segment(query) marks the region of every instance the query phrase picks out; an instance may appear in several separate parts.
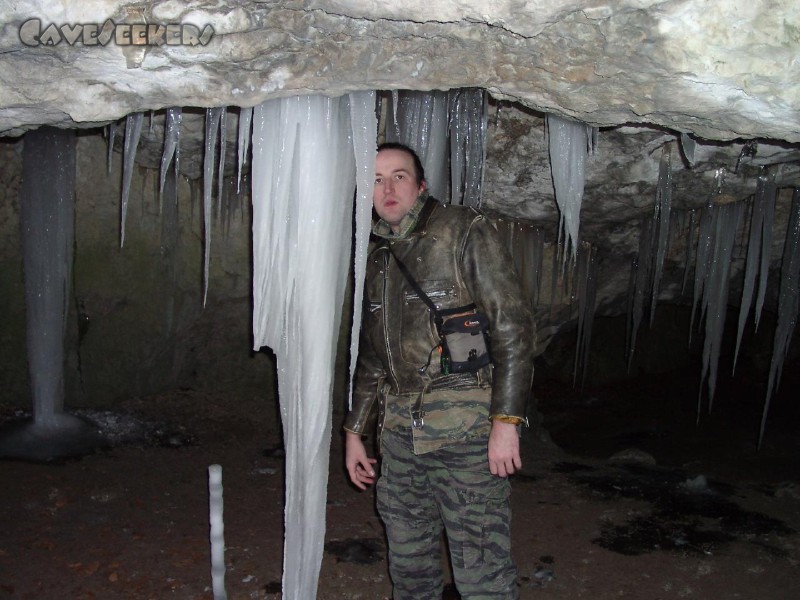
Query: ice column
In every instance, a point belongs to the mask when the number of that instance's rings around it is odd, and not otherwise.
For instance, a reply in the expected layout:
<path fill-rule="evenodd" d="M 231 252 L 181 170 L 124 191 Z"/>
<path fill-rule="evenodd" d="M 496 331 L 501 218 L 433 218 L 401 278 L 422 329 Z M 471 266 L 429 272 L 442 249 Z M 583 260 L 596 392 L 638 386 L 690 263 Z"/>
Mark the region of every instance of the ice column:
<path fill-rule="evenodd" d="M 782 372 L 783 363 L 796 325 L 800 303 L 800 191 L 795 188 L 789 219 L 782 260 L 777 319 L 767 390 L 760 428 L 759 439 L 759 448 L 763 439 L 767 416 L 773 391 L 779 384 Z"/>
<path fill-rule="evenodd" d="M 23 178 L 20 194 L 20 215 L 27 321 L 26 335 L 30 381 L 33 401 L 33 417 L 35 427 L 53 428 L 63 425 L 64 387 L 64 338 L 71 283 L 71 274 L 74 232 L 75 176 L 75 136 L 74 131 L 43 127 L 25 134 L 23 156 Z"/>
<path fill-rule="evenodd" d="M 255 108 L 253 116 L 252 153 L 254 347 L 270 346 L 276 353 L 278 366 L 279 398 L 286 451 L 286 492 L 283 597 L 288 600 L 308 600 L 315 598 L 324 544 L 326 491 L 331 430 L 331 397 L 336 346 L 349 262 L 355 179 L 355 164 L 351 136 L 350 109 L 346 98 L 311 97 L 274 98 Z"/>
<path fill-rule="evenodd" d="M 548 113 L 546 120 L 549 137 L 549 153 L 555 196 L 560 213 L 559 236 L 564 232 L 564 243 L 571 248 L 573 259 L 577 256 L 578 247 L 580 210 L 585 182 L 585 163 L 591 144 L 592 137 L 590 128 L 582 123 L 567 120 Z M 564 252 L 564 261 L 568 253 Z"/>
<path fill-rule="evenodd" d="M 406 144 L 416 151 L 423 165 L 430 193 L 439 200 L 447 201 L 449 197 L 448 191 L 449 169 L 448 171 L 449 145 L 448 93 L 444 91 L 423 92 L 419 91 L 401 91 L 392 96 L 392 110 L 388 112 L 392 117 L 393 122 L 387 124 L 386 133 L 387 141 Z"/>

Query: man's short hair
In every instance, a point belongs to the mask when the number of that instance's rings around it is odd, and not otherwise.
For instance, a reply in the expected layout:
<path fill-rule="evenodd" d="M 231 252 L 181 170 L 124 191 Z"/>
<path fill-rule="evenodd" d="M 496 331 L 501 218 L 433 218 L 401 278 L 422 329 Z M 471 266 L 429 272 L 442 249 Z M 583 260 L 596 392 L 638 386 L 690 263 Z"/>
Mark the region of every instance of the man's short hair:
<path fill-rule="evenodd" d="M 416 180 L 418 185 L 420 185 L 425 181 L 424 168 L 418 155 L 413 149 L 406 145 L 395 142 L 387 142 L 379 145 L 377 149 L 378 152 L 385 150 L 397 150 L 408 153 L 412 157 L 414 166 Z"/>

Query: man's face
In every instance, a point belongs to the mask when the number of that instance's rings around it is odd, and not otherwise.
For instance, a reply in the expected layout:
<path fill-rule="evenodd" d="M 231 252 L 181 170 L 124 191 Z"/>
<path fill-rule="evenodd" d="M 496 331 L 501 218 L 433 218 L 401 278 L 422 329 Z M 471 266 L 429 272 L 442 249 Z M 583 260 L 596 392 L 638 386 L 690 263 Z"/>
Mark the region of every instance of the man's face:
<path fill-rule="evenodd" d="M 388 223 L 395 232 L 401 221 L 414 205 L 416 200 L 425 188 L 425 182 L 417 183 L 412 156 L 405 151 L 394 149 L 384 149 L 377 154 L 376 163 L 375 181 L 373 195 L 373 203 L 378 216 Z"/>

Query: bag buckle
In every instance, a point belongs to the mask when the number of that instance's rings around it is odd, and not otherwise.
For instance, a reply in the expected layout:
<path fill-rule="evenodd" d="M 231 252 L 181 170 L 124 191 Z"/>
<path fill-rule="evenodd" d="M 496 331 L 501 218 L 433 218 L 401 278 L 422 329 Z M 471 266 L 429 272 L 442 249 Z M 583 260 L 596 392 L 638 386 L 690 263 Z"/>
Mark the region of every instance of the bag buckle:
<path fill-rule="evenodd" d="M 413 410 L 411 414 L 412 416 L 412 427 L 415 429 L 422 429 L 424 426 L 424 421 L 425 411 L 421 409 L 417 410 Z"/>

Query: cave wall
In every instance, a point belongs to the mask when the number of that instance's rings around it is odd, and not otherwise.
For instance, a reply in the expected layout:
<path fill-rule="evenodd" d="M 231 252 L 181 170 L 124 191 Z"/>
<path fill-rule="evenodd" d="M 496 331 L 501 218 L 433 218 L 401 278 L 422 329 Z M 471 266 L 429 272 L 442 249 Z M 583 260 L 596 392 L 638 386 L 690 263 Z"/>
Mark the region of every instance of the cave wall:
<path fill-rule="evenodd" d="M 274 359 L 267 351 L 253 352 L 251 326 L 251 228 L 249 196 L 237 194 L 235 181 L 227 180 L 225 200 L 213 228 L 208 297 L 203 307 L 203 225 L 199 182 L 179 177 L 176 204 L 158 197 L 158 172 L 138 165 L 133 175 L 124 246 L 120 247 L 120 223 L 121 151 L 114 151 L 109 172 L 106 165 L 107 145 L 99 131 L 80 134 L 77 144 L 76 237 L 71 309 L 67 329 L 66 402 L 68 406 L 111 406 L 116 399 L 182 388 L 271 392 L 274 387 Z M 30 405 L 25 343 L 25 310 L 17 193 L 20 185 L 23 140 L 0 144 L 3 201 L 0 205 L 0 296 L 2 300 L 0 359 L 4 402 L 24 408 Z"/>

